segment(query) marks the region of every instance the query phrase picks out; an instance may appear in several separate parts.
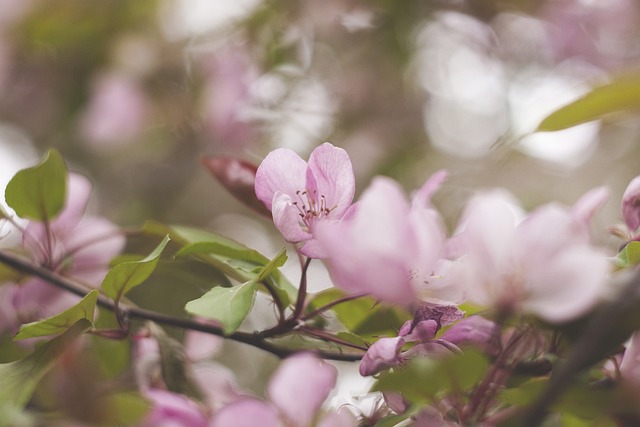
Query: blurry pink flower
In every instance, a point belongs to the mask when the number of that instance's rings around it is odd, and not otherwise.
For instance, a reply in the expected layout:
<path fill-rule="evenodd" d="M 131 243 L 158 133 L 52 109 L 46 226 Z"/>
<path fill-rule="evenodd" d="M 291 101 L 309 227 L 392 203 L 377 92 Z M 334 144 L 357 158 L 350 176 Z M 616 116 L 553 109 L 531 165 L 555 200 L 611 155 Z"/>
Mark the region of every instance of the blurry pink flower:
<path fill-rule="evenodd" d="M 318 422 L 317 426 L 330 427 L 353 427 L 357 425 L 355 418 L 348 412 L 329 413 L 319 419 L 318 414 L 322 405 L 335 385 L 337 376 L 337 370 L 332 366 L 310 354 L 305 353 L 293 356 L 283 361 L 278 369 L 271 379 L 268 386 L 268 394 L 270 401 L 266 402 L 253 398 L 242 399 L 222 408 L 214 417 L 212 427 L 224 427 L 232 425 L 238 427 L 251 427 L 257 425 L 265 427 L 306 427 L 314 425 L 314 421 Z"/>
<path fill-rule="evenodd" d="M 640 176 L 636 177 L 630 182 L 625 191 L 622 198 L 621 209 L 623 218 L 631 234 L 632 238 L 636 238 L 638 235 L 638 229 L 640 226 Z"/>
<path fill-rule="evenodd" d="M 152 404 L 152 408 L 140 425 L 139 427 L 208 427 L 209 421 L 195 402 L 182 395 L 163 390 L 155 389 L 150 389 L 145 391 L 145 397 L 149 399 Z"/>
<path fill-rule="evenodd" d="M 23 234 L 23 246 L 35 263 L 46 267 L 58 273 L 81 281 L 91 286 L 99 286 L 107 271 L 110 260 L 121 252 L 125 243 L 125 238 L 114 224 L 102 218 L 83 216 L 91 193 L 91 184 L 87 178 L 72 172 L 69 176 L 66 204 L 62 212 L 46 226 L 42 223 L 33 220 L 28 223 Z M 0 324 L 1 329 L 14 329 L 21 323 L 25 323 L 58 313 L 69 307 L 78 301 L 78 297 L 54 287 L 39 279 L 32 279 L 22 284 L 6 284 L 0 288 L 2 317 L 14 318 L 13 322 Z"/>
<path fill-rule="evenodd" d="M 80 130 L 83 137 L 92 145 L 99 148 L 108 148 L 121 146 L 131 141 L 140 135 L 144 128 L 149 110 L 147 98 L 137 82 L 128 77 L 113 73 L 105 75 L 98 79 L 91 91 L 91 99 L 80 120 Z"/>
<path fill-rule="evenodd" d="M 319 224 L 316 236 L 327 255 L 326 263 L 335 285 L 350 293 L 366 293 L 382 301 L 406 306 L 411 304 L 421 297 L 433 303 L 457 297 L 449 292 L 451 287 L 430 286 L 430 279 L 440 255 L 445 237 L 445 232 L 437 212 L 428 205 L 430 195 L 443 179 L 444 171 L 433 176 L 418 193 L 411 206 L 404 192 L 397 183 L 387 177 L 376 177 L 363 195 L 352 215 L 340 222 Z"/>
<path fill-rule="evenodd" d="M 308 164 L 290 149 L 277 149 L 268 154 L 257 170 L 255 178 L 255 191 L 258 198 L 272 213 L 275 225 L 287 241 L 293 243 L 302 243 L 301 253 L 312 258 L 322 258 L 327 254 L 318 243 L 316 229 L 319 223 L 342 219 L 350 207 L 355 190 L 355 180 L 350 159 L 346 151 L 329 143 L 324 143 L 312 151 Z"/>
<path fill-rule="evenodd" d="M 631 337 L 628 343 L 621 361 L 619 369 L 621 375 L 623 379 L 637 386 L 640 386 L 640 332 L 635 332 Z"/>
<path fill-rule="evenodd" d="M 457 253 L 462 254 L 457 263 L 451 263 L 445 273 L 445 281 L 451 281 L 464 287 L 468 299 L 478 304 L 490 307 L 506 314 L 530 313 L 550 322 L 562 322 L 576 318 L 592 307 L 602 295 L 610 265 L 603 253 L 589 244 L 588 230 L 583 221 L 584 217 L 571 210 L 555 204 L 546 205 L 531 213 L 520 224 L 516 220 L 519 209 L 513 203 L 510 197 L 501 192 L 494 191 L 475 196 L 468 204 L 463 215 L 458 235 L 454 237 Z"/>
<path fill-rule="evenodd" d="M 236 149 L 240 149 L 249 143 L 254 133 L 251 125 L 245 116 L 251 101 L 249 90 L 250 84 L 259 77 L 248 60 L 248 55 L 243 55 L 240 47 L 235 46 L 217 54 L 214 59 L 205 63 L 206 79 L 202 94 L 202 106 L 205 122 L 205 129 L 212 134 L 218 144 Z"/>

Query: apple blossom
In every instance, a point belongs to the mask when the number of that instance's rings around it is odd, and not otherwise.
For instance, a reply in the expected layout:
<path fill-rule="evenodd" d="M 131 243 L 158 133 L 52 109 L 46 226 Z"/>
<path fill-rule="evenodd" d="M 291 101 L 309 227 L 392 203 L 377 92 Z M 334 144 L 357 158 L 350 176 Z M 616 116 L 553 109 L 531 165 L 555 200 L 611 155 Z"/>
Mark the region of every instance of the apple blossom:
<path fill-rule="evenodd" d="M 446 301 L 458 301 L 459 297 L 454 287 L 441 286 L 440 282 L 431 283 L 431 277 L 440 257 L 445 237 L 445 231 L 437 212 L 428 205 L 430 195 L 444 178 L 444 172 L 439 172 L 430 179 L 417 194 L 412 205 L 398 184 L 387 177 L 376 177 L 363 194 L 354 213 L 342 221 L 318 225 L 317 237 L 327 254 L 326 263 L 335 285 L 350 293 L 367 293 L 380 300 L 399 305 L 410 305 L 420 297 L 435 303 Z"/>
<path fill-rule="evenodd" d="M 325 256 L 325 252 L 317 242 L 317 225 L 322 222 L 341 219 L 347 212 L 351 205 L 355 190 L 355 180 L 350 159 L 346 151 L 329 143 L 324 143 L 312 151 L 308 164 L 290 149 L 277 149 L 269 153 L 258 168 L 255 178 L 255 190 L 257 198 L 271 211 L 275 225 L 289 243 L 302 243 L 300 253 L 313 258 L 321 258 Z"/>
<path fill-rule="evenodd" d="M 451 281 L 464 287 L 467 297 L 473 302 L 496 309 L 502 314 L 529 313 L 551 322 L 563 322 L 576 318 L 595 305 L 602 295 L 609 268 L 608 261 L 602 252 L 589 244 L 588 231 L 582 222 L 586 217 L 557 204 L 549 204 L 541 207 L 527 216 L 521 223 L 516 220 L 520 207 L 514 206 L 511 197 L 500 191 L 480 193 L 469 202 L 463 215 L 458 234 L 453 238 L 460 256 L 457 263 L 450 264 L 445 273 L 445 281 Z"/>
<path fill-rule="evenodd" d="M 106 274 L 109 261 L 123 250 L 125 239 L 117 227 L 106 219 L 95 217 L 85 217 L 84 212 L 91 193 L 91 184 L 87 178 L 79 174 L 71 173 L 68 179 L 67 199 L 63 211 L 54 219 L 47 224 L 31 220 L 24 229 L 22 242 L 24 248 L 35 262 L 56 272 L 75 279 L 92 286 L 98 286 Z M 8 283 L 0 287 L 2 302 L 0 309 L 5 314 L 0 316 L 13 319 L 12 323 L 4 323 L 0 326 L 3 330 L 14 329 L 20 324 L 56 314 L 71 306 L 78 300 L 76 296 L 58 289 L 40 279 L 32 279 L 20 284 Z"/>
<path fill-rule="evenodd" d="M 633 238 L 637 238 L 637 232 L 640 225 L 640 176 L 633 179 L 628 185 L 623 194 L 621 205 L 622 216 Z"/>
<path fill-rule="evenodd" d="M 321 407 L 336 383 L 337 371 L 334 367 L 308 353 L 301 353 L 284 360 L 271 379 L 268 385 L 269 402 L 250 397 L 241 399 L 222 408 L 214 417 L 212 427 L 219 427 L 233 425 L 239 427 L 250 427 L 258 424 L 265 427 L 306 427 L 316 425 L 324 427 L 355 427 L 357 424 L 354 416 L 345 411 L 331 412 L 323 416 L 318 416 Z"/>

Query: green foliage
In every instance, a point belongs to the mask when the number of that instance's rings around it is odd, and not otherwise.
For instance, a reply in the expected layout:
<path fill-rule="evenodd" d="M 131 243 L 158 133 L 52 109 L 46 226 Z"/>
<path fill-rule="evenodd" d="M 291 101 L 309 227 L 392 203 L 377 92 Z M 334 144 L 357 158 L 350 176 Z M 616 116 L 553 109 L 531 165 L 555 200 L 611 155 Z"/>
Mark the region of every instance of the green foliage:
<path fill-rule="evenodd" d="M 147 325 L 150 330 L 153 337 L 157 340 L 160 352 L 162 377 L 168 390 L 173 392 L 187 395 L 199 400 L 203 400 L 203 394 L 193 379 L 184 346 L 179 342 L 165 333 L 163 329 L 149 321 Z"/>
<path fill-rule="evenodd" d="M 284 248 L 273 260 L 263 267 L 259 273 L 243 284 L 229 288 L 222 288 L 218 287 L 214 288 L 201 297 L 188 303 L 185 308 L 189 313 L 218 320 L 222 323 L 225 334 L 230 334 L 236 331 L 251 309 L 254 302 L 258 283 L 265 279 L 277 268 L 281 266 L 285 263 L 287 258 Z"/>
<path fill-rule="evenodd" d="M 601 118 L 612 113 L 623 112 L 635 112 L 640 110 L 640 75 L 635 74 L 620 77 L 607 84 L 595 88 L 581 98 L 555 111 L 541 121 L 536 131 L 556 131 Z"/>
<path fill-rule="evenodd" d="M 51 368 L 56 360 L 69 346 L 72 342 L 91 327 L 91 322 L 85 319 L 80 319 L 66 332 L 40 347 L 30 355 L 21 360 L 0 365 L 0 408 L 7 408 L 11 407 L 19 409 L 27 404 L 39 382 Z M 0 425 L 8 425 L 8 421 L 0 418 Z"/>
<path fill-rule="evenodd" d="M 614 260 L 617 267 L 622 268 L 627 268 L 635 266 L 640 263 L 640 242 L 636 241 L 631 241 L 620 251 Z"/>
<path fill-rule="evenodd" d="M 169 236 L 165 236 L 161 243 L 146 257 L 139 261 L 127 261 L 116 265 L 108 272 L 102 284 L 102 288 L 107 295 L 114 300 L 118 301 L 132 289 L 145 281 L 153 272 L 163 251 L 170 239 Z"/>
<path fill-rule="evenodd" d="M 22 218 L 45 222 L 50 220 L 60 213 L 64 206 L 66 198 L 67 172 L 64 160 L 56 150 L 49 150 L 40 164 L 33 167 L 21 170 L 15 175 L 7 185 L 5 192 L 5 198 L 8 205 Z"/>
<path fill-rule="evenodd" d="M 375 299 L 368 297 L 362 297 L 335 305 L 332 309 L 335 312 L 338 319 L 349 331 L 356 335 L 363 337 L 368 337 L 384 335 L 395 335 L 405 321 L 410 319 L 411 315 L 407 312 L 397 307 L 393 307 L 383 304 L 378 303 Z M 331 288 L 315 295 L 311 301 L 307 309 L 309 311 L 317 308 L 342 298 L 346 295 L 343 291 L 335 288 Z"/>
<path fill-rule="evenodd" d="M 392 371 L 381 374 L 373 389 L 375 391 L 392 391 L 400 393 L 411 402 L 427 402 L 438 396 L 443 396 L 450 392 L 460 392 L 469 389 L 475 385 L 484 377 L 489 365 L 488 359 L 479 351 L 470 349 L 461 355 L 453 355 L 444 359 L 430 358 L 415 358 L 405 365 Z"/>
<path fill-rule="evenodd" d="M 16 340 L 60 334 L 66 331 L 77 322 L 82 319 L 93 322 L 94 313 L 98 297 L 98 290 L 93 290 L 86 295 L 79 303 L 61 313 L 51 317 L 37 321 L 22 325 L 14 338 Z"/>
<path fill-rule="evenodd" d="M 230 239 L 215 233 L 185 226 L 167 226 L 154 222 L 147 222 L 144 228 L 146 232 L 157 235 L 168 234 L 174 242 L 182 246 L 177 255 L 179 257 L 194 256 L 214 267 L 232 279 L 241 282 L 249 281 L 259 274 L 270 261 L 268 258 L 258 252 Z M 272 287 L 285 307 L 296 300 L 297 290 L 276 268 L 262 280 L 269 282 Z"/>

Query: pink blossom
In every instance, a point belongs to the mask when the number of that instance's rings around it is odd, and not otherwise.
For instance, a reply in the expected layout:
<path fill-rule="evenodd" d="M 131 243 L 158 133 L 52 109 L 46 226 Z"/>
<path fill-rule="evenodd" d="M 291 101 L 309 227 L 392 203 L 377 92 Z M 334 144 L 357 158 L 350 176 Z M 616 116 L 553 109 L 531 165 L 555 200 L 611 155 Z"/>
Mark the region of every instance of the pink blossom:
<path fill-rule="evenodd" d="M 475 303 L 493 308 L 505 314 L 529 313 L 551 322 L 561 322 L 570 320 L 584 313 L 594 305 L 602 295 L 610 264 L 602 252 L 589 244 L 588 230 L 583 221 L 584 217 L 565 207 L 555 204 L 545 205 L 527 216 L 522 222 L 518 222 L 519 207 L 513 205 L 512 199 L 501 192 L 494 191 L 477 195 L 469 203 L 463 215 L 458 235 L 454 238 L 460 258 L 447 269 L 445 279 L 463 286 L 469 299 Z"/>
<path fill-rule="evenodd" d="M 328 427 L 353 427 L 357 425 L 355 418 L 348 412 L 340 411 L 336 413 L 330 412 L 323 416 L 318 416 L 322 405 L 335 385 L 337 377 L 337 370 L 332 366 L 310 354 L 302 353 L 291 357 L 282 362 L 268 384 L 268 391 L 269 401 L 264 401 L 253 398 L 244 398 L 224 407 L 216 413 L 211 427 L 220 427 L 232 425 L 239 427 L 249 427 L 257 425 L 268 427 L 305 427 L 313 425 L 316 420 L 319 426 Z"/>
<path fill-rule="evenodd" d="M 23 246 L 35 262 L 56 272 L 81 281 L 91 286 L 99 286 L 107 271 L 110 260 L 122 251 L 125 241 L 124 237 L 115 225 L 103 218 L 83 216 L 91 193 L 91 185 L 87 177 L 72 172 L 69 176 L 66 204 L 62 212 L 46 226 L 42 222 L 30 221 L 25 228 L 23 234 Z M 0 309 L 6 317 L 14 318 L 13 322 L 1 324 L 3 328 L 14 329 L 19 324 L 33 321 L 62 311 L 77 302 L 78 298 L 39 279 L 32 279 L 22 284 L 7 284 L 0 288 L 3 303 Z"/>
<path fill-rule="evenodd" d="M 437 212 L 428 205 L 430 194 L 443 178 L 443 172 L 437 174 L 423 186 L 411 205 L 400 185 L 388 178 L 378 176 L 364 192 L 353 214 L 339 222 L 320 224 L 316 237 L 325 249 L 327 256 L 326 263 L 335 285 L 350 293 L 367 293 L 382 301 L 407 306 L 422 298 L 432 302 L 457 300 L 457 296 L 449 292 L 451 287 L 431 284 L 431 277 L 442 251 L 445 234 L 443 226 Z"/>
<path fill-rule="evenodd" d="M 640 176 L 633 179 L 628 185 L 622 197 L 621 209 L 623 218 L 632 236 L 636 236 L 640 225 Z"/>
<path fill-rule="evenodd" d="M 150 389 L 145 392 L 145 396 L 152 402 L 152 408 L 139 427 L 206 427 L 209 425 L 207 417 L 203 413 L 200 407 L 193 401 L 182 395 L 163 390 L 155 389 Z"/>
<path fill-rule="evenodd" d="M 146 96 L 136 81 L 129 77 L 113 73 L 102 76 L 95 84 L 92 90 L 90 101 L 81 118 L 80 123 L 82 136 L 91 144 L 100 148 L 113 148 L 126 144 L 139 136 L 144 128 L 150 107 L 147 100 Z"/>
<path fill-rule="evenodd" d="M 277 149 L 268 154 L 257 170 L 255 180 L 255 191 L 258 198 L 271 212 L 276 226 L 288 242 L 302 244 L 300 253 L 313 258 L 322 258 L 327 254 L 318 243 L 316 228 L 320 223 L 342 219 L 350 207 L 355 190 L 355 180 L 350 159 L 346 151 L 329 143 L 324 143 L 311 152 L 308 164 L 290 149 Z"/>

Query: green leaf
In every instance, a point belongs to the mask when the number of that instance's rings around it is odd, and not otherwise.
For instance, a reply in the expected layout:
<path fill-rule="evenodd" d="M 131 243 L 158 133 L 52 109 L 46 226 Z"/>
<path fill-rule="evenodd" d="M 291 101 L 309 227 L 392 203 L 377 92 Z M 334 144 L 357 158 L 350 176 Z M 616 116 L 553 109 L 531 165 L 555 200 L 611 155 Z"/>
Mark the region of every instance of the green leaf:
<path fill-rule="evenodd" d="M 45 319 L 22 325 L 14 338 L 16 340 L 60 334 L 66 331 L 78 321 L 84 319 L 92 322 L 94 317 L 94 313 L 98 297 L 98 290 L 93 290 L 86 295 L 79 303 L 59 314 Z"/>
<path fill-rule="evenodd" d="M 68 347 L 73 341 L 91 327 L 91 322 L 85 319 L 81 319 L 63 334 L 43 345 L 27 357 L 21 360 L 0 365 L 0 407 L 10 406 L 16 408 L 23 408 L 29 401 L 39 382 L 50 369 L 56 360 Z M 4 424 L 0 417 L 0 425 Z"/>
<path fill-rule="evenodd" d="M 411 319 L 411 314 L 399 308 L 379 303 L 374 299 L 369 297 L 363 297 L 335 305 L 332 309 L 335 312 L 338 319 L 350 332 L 360 336 L 366 336 L 395 335 L 405 321 Z M 342 291 L 335 288 L 331 288 L 315 295 L 308 306 L 307 312 L 344 297 L 346 294 Z"/>
<path fill-rule="evenodd" d="M 445 359 L 415 358 L 406 365 L 398 368 L 391 372 L 382 373 L 373 388 L 374 391 L 392 391 L 400 393 L 411 402 L 427 402 L 438 395 L 442 395 L 452 391 L 458 392 L 468 390 L 479 382 L 484 376 L 490 363 L 480 351 L 470 349 L 461 355 L 453 355 Z"/>
<path fill-rule="evenodd" d="M 105 397 L 102 406 L 107 408 L 105 424 L 114 426 L 137 425 L 148 412 L 151 408 L 152 404 L 146 400 L 143 396 L 138 393 L 126 391 L 112 394 Z"/>
<path fill-rule="evenodd" d="M 157 247 L 146 257 L 139 261 L 129 261 L 118 264 L 109 271 L 102 283 L 102 288 L 109 297 L 117 301 L 123 296 L 127 294 L 130 290 L 144 282 L 153 272 L 163 251 L 170 239 L 168 234 Z"/>
<path fill-rule="evenodd" d="M 617 267 L 623 268 L 627 268 L 635 266 L 640 263 L 640 242 L 636 241 L 631 241 L 619 252 L 615 259 L 615 263 Z"/>
<path fill-rule="evenodd" d="M 218 234 L 190 227 L 173 225 L 168 226 L 155 222 L 147 222 L 143 228 L 146 232 L 157 235 L 169 234 L 173 242 L 183 246 L 176 256 L 194 256 L 216 268 L 232 279 L 241 282 L 247 282 L 256 276 L 270 261 L 266 256 L 239 243 Z M 285 306 L 290 305 L 297 298 L 297 290 L 277 269 L 264 279 L 270 283 Z"/>
<path fill-rule="evenodd" d="M 255 275 L 252 279 L 240 285 L 230 288 L 222 288 L 218 287 L 214 288 L 198 299 L 188 302 L 185 307 L 186 311 L 194 315 L 215 319 L 221 322 L 223 326 L 224 333 L 228 335 L 236 331 L 239 327 L 250 311 L 254 302 L 258 283 L 266 278 L 277 268 L 283 265 L 287 261 L 286 252 L 283 248 L 275 258 L 260 270 L 259 274 Z"/>
<path fill-rule="evenodd" d="M 67 171 L 64 161 L 59 153 L 51 149 L 46 155 L 41 163 L 33 167 L 21 170 L 15 175 L 7 185 L 5 192 L 6 203 L 14 210 L 19 217 L 44 222 L 52 219 L 61 212 L 65 204 L 66 197 Z"/>
<path fill-rule="evenodd" d="M 595 88 L 579 99 L 555 111 L 541 121 L 536 131 L 556 131 L 601 118 L 609 114 L 628 111 L 633 112 L 640 110 L 640 75 L 635 74 L 620 77 L 607 84 Z"/>

